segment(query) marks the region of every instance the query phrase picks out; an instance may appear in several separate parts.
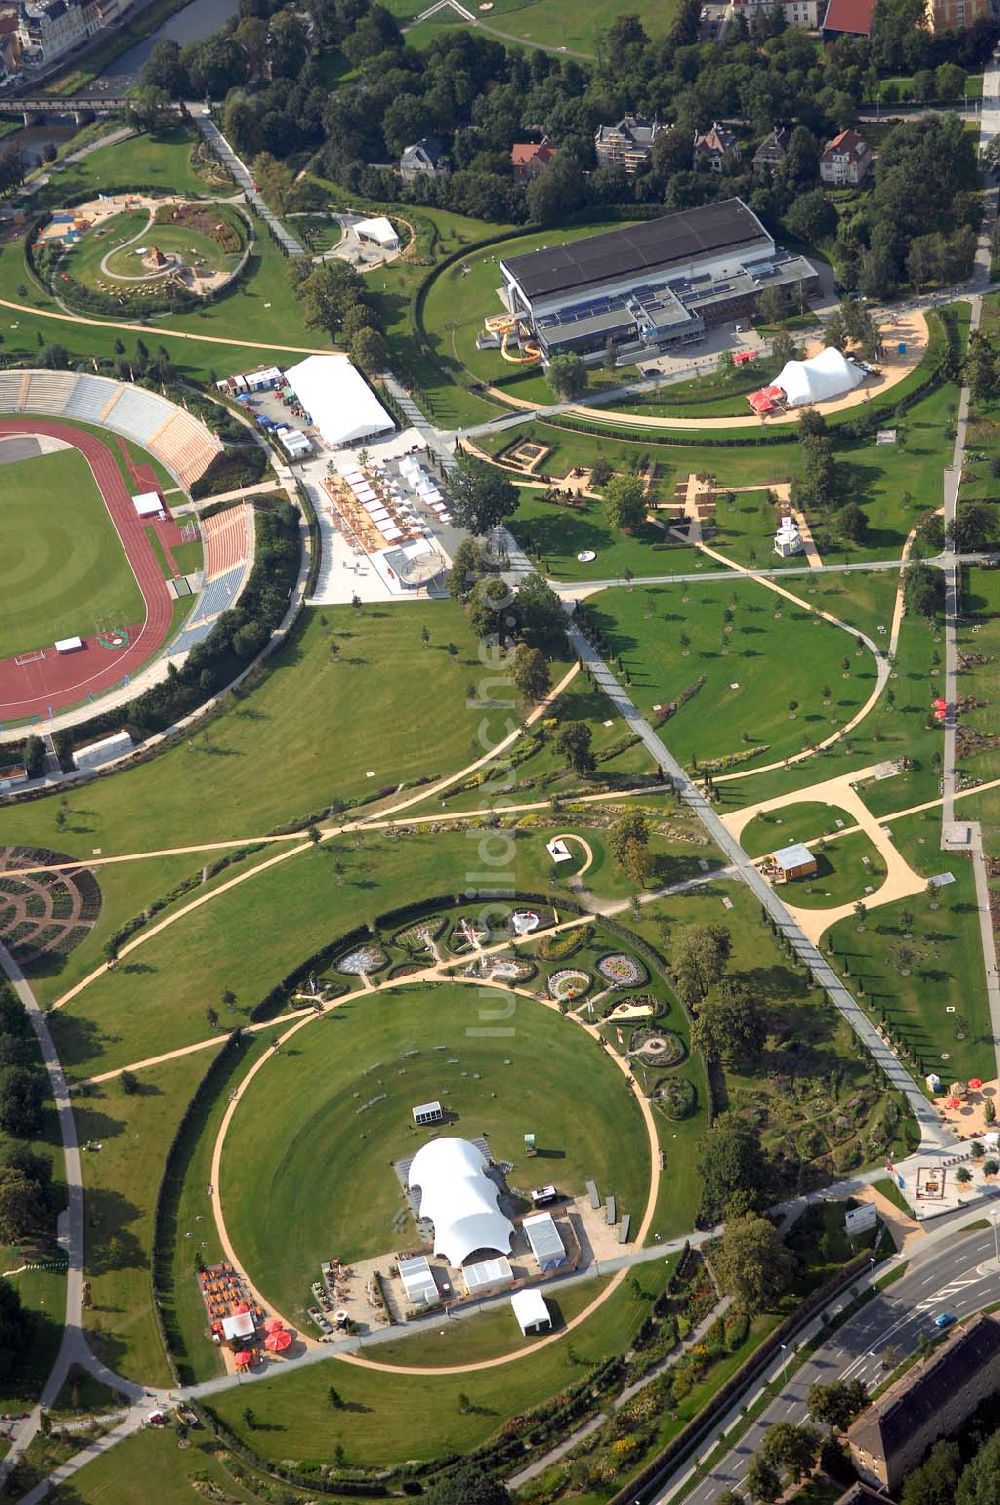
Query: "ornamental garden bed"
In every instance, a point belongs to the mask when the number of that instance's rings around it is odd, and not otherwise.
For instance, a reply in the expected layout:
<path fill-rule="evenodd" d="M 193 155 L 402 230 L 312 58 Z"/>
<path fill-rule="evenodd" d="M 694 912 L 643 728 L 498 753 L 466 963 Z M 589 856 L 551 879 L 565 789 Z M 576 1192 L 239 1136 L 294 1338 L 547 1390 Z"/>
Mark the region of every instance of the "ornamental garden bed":
<path fill-rule="evenodd" d="M 648 973 L 642 963 L 628 953 L 610 953 L 601 958 L 597 963 L 597 969 L 606 980 L 616 987 L 632 987 L 648 982 Z"/>

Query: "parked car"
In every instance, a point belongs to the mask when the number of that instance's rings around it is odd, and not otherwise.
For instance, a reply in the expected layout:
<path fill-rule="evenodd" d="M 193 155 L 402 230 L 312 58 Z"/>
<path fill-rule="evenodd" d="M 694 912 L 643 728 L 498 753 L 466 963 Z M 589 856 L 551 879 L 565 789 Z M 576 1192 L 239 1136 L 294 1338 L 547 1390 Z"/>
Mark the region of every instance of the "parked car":
<path fill-rule="evenodd" d="M 956 1322 L 957 1318 L 954 1313 L 946 1312 L 941 1312 L 934 1320 L 934 1326 L 941 1330 L 945 1330 Z"/>

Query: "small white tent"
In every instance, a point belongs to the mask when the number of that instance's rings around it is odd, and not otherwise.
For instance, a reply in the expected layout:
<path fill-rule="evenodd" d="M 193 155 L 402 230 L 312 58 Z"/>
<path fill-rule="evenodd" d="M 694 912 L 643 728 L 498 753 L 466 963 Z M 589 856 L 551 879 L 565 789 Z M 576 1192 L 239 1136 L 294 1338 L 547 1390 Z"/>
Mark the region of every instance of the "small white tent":
<path fill-rule="evenodd" d="M 794 407 L 832 400 L 852 390 L 862 382 L 864 374 L 858 367 L 847 360 L 841 352 L 834 347 L 828 347 L 807 361 L 788 361 L 772 384 L 785 391 L 788 405 Z"/>

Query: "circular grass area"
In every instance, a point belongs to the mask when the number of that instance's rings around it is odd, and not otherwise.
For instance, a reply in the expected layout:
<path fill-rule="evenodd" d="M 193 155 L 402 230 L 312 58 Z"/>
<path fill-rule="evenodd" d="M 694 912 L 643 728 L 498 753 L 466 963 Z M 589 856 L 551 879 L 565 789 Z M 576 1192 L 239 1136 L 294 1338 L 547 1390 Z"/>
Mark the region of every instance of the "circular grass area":
<path fill-rule="evenodd" d="M 803 800 L 756 816 L 745 825 L 740 837 L 741 844 L 751 857 L 758 858 L 795 843 L 813 841 L 820 837 L 831 836 L 839 829 L 846 829 L 856 824 L 856 819 L 847 811 L 824 802 Z"/>
<path fill-rule="evenodd" d="M 293 1320 L 302 1320 L 322 1261 L 336 1257 L 350 1262 L 415 1247 L 419 1241 L 393 1163 L 413 1156 L 429 1135 L 412 1127 L 412 1106 L 439 1098 L 450 1118 L 441 1132 L 472 1139 L 486 1136 L 495 1160 L 512 1164 L 506 1184 L 522 1190 L 550 1179 L 564 1193 L 582 1194 L 590 1177 L 638 1222 L 646 1206 L 651 1171 L 650 1146 L 642 1114 L 622 1072 L 577 1025 L 539 1004 L 491 990 L 457 985 L 430 989 L 418 987 L 370 998 L 355 994 L 329 1015 L 302 1029 L 258 1074 L 242 1095 L 224 1147 L 219 1181 L 225 1219 L 236 1252 L 265 1297 Z M 539 1153 L 530 1159 L 524 1151 L 524 1134 L 535 1133 Z"/>
<path fill-rule="evenodd" d="M 866 833 L 858 832 L 829 843 L 825 851 L 815 850 L 818 868 L 817 874 L 813 878 L 795 880 L 780 887 L 781 897 L 792 907 L 824 909 L 864 900 L 880 888 L 886 876 L 886 865 Z"/>

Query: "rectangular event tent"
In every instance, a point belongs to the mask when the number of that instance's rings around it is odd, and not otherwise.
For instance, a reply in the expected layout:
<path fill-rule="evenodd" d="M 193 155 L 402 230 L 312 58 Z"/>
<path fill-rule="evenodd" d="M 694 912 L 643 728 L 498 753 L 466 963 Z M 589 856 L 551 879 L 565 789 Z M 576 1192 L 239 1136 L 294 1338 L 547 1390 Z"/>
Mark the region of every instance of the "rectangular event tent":
<path fill-rule="evenodd" d="M 312 355 L 286 371 L 287 381 L 326 442 L 335 447 L 351 444 L 393 431 L 396 425 L 360 373 L 345 355 Z"/>
<path fill-rule="evenodd" d="M 515 1292 L 510 1299 L 510 1304 L 524 1336 L 550 1329 L 553 1323 L 544 1298 L 539 1290 L 530 1287 Z"/>

